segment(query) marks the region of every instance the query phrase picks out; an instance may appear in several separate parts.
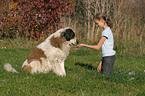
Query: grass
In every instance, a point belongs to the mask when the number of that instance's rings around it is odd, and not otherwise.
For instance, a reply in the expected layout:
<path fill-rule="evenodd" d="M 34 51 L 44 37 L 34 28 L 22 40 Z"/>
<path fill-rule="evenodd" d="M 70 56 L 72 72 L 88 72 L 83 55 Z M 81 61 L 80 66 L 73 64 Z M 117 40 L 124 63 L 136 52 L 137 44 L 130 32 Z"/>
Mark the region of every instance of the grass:
<path fill-rule="evenodd" d="M 83 48 L 75 50 L 71 50 L 69 55 L 65 62 L 66 76 L 67 77 L 60 77 L 55 74 L 51 72 L 46 74 L 37 74 L 21 73 L 17 74 L 17 73 L 6 72 L 3 67 L 3 64 L 7 62 L 11 63 L 14 68 L 19 72 L 23 62 L 27 57 L 32 50 L 34 48 L 10 48 L 2 49 L 1 47 L 0 52 L 0 92 L 1 92 L 0 96 L 130 96 L 145 96 L 145 72 L 144 74 L 145 66 L 144 55 L 140 56 L 130 55 L 117 56 L 115 65 L 111 76 L 106 76 L 99 73 L 97 73 L 96 69 L 98 64 L 101 59 L 101 52 L 99 51 L 92 50 L 87 48 Z M 127 75 L 130 71 L 135 71 L 135 76 L 131 76 Z"/>

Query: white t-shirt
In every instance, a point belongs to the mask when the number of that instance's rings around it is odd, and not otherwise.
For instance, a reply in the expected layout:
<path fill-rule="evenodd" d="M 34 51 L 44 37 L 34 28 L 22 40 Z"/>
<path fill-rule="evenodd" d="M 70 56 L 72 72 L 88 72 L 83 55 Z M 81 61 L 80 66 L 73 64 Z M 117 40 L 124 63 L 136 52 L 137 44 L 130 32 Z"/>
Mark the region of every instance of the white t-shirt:
<path fill-rule="evenodd" d="M 112 56 L 115 55 L 116 51 L 113 50 L 114 42 L 113 35 L 111 30 L 110 27 L 109 27 L 105 28 L 105 29 L 102 33 L 101 37 L 106 37 L 107 38 L 103 44 L 101 48 L 102 48 L 102 57 L 108 56 Z"/>

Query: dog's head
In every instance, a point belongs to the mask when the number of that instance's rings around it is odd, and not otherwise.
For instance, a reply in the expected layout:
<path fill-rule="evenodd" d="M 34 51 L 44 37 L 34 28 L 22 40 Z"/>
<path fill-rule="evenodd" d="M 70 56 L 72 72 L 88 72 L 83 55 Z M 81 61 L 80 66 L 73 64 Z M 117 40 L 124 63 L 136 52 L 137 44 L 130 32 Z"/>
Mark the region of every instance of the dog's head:
<path fill-rule="evenodd" d="M 60 29 L 59 30 L 52 34 L 52 35 L 50 39 L 51 45 L 58 48 L 62 48 L 62 46 L 69 46 L 67 45 L 72 46 L 74 46 L 78 44 L 78 41 L 76 39 L 76 35 L 73 29 L 69 27 L 64 28 Z"/>

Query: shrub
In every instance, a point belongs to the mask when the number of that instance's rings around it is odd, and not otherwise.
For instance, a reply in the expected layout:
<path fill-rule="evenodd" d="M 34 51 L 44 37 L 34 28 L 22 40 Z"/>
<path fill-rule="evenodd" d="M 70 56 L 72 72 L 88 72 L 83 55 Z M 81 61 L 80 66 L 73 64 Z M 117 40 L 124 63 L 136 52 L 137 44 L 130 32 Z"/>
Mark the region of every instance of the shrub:
<path fill-rule="evenodd" d="M 74 7 L 72 0 L 20 0 L 13 2 L 12 1 L 14 0 L 6 0 L 5 3 L 9 3 L 11 5 L 9 8 L 9 10 L 5 11 L 2 13 L 0 18 L 1 24 L 1 31 L 0 38 L 7 37 L 17 37 L 21 36 L 22 37 L 26 37 L 32 39 L 39 39 L 44 36 L 44 37 L 51 33 L 56 29 L 59 27 L 60 22 L 60 18 L 62 15 L 64 16 L 66 12 L 72 12 L 73 10 L 73 5 Z"/>

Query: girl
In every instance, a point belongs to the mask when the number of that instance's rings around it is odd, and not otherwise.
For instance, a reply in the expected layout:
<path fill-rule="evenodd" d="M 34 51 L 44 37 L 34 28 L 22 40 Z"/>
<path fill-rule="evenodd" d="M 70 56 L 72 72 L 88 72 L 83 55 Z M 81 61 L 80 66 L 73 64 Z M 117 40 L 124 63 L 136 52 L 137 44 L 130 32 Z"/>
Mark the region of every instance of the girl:
<path fill-rule="evenodd" d="M 102 51 L 102 60 L 99 65 L 97 69 L 97 71 L 103 73 L 107 75 L 110 75 L 112 71 L 113 66 L 115 61 L 115 53 L 116 53 L 113 49 L 114 42 L 113 37 L 112 31 L 111 31 L 110 27 L 112 27 L 112 24 L 110 20 L 104 16 L 103 15 L 103 14 L 98 13 L 94 16 L 94 20 L 97 26 L 104 28 L 104 31 L 102 32 L 101 39 L 100 39 L 98 44 L 96 45 L 92 45 L 80 44 L 75 47 L 81 48 L 79 47 L 86 47 L 91 48 L 97 50 L 99 50 L 101 47 Z"/>

